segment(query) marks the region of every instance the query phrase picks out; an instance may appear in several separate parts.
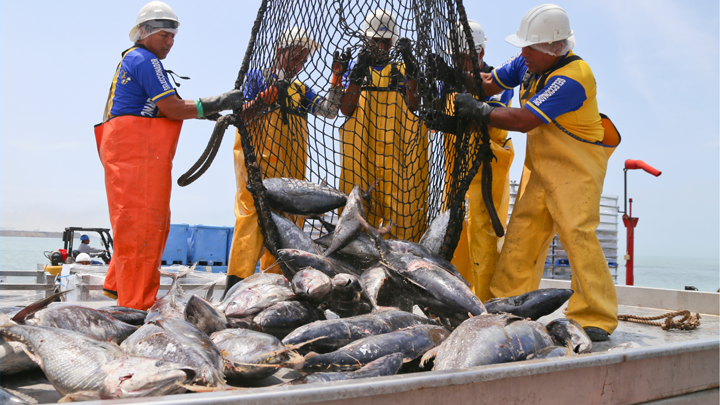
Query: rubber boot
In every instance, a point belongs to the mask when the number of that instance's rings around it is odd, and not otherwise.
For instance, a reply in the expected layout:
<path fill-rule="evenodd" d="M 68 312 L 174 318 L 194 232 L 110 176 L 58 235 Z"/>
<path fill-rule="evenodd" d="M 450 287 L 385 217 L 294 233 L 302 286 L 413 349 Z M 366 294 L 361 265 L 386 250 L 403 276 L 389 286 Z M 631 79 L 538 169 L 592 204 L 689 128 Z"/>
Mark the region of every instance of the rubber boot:
<path fill-rule="evenodd" d="M 584 329 L 587 334 L 593 342 L 605 341 L 609 340 L 609 333 L 602 329 L 595 327 L 586 327 L 582 329 Z"/>
<path fill-rule="evenodd" d="M 225 299 L 225 297 L 228 292 L 234 285 L 243 280 L 244 279 L 233 275 L 227 275 L 225 288 L 221 301 Z"/>

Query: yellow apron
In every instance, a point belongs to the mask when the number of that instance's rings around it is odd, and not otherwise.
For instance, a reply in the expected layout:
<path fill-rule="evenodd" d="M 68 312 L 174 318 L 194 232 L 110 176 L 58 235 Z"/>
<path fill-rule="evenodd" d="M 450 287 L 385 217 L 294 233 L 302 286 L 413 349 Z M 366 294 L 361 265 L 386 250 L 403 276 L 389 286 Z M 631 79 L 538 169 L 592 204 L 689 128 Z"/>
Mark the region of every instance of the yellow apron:
<path fill-rule="evenodd" d="M 296 113 L 305 94 L 305 86 L 296 80 L 288 89 L 290 112 L 283 112 L 278 108 L 269 111 L 251 121 L 248 127 L 249 132 L 256 146 L 257 160 L 265 178 L 272 177 L 288 177 L 304 179 L 307 159 L 307 142 L 308 132 L 307 119 L 304 114 Z M 237 188 L 235 203 L 236 220 L 228 266 L 228 274 L 243 278 L 251 276 L 254 272 L 259 259 L 263 272 L 275 263 L 275 259 L 264 247 L 264 243 L 252 195 L 247 189 L 248 177 L 245 166 L 245 159 L 242 147 L 240 134 L 237 130 L 234 148 L 234 157 Z M 281 273 L 279 267 L 275 266 L 269 272 Z M 297 223 L 302 229 L 303 221 L 298 219 Z"/>
<path fill-rule="evenodd" d="M 362 89 L 357 108 L 339 130 L 343 157 L 339 189 L 349 194 L 354 185 L 359 185 L 365 190 L 377 179 L 372 201 L 368 207 L 368 221 L 375 226 L 391 221 L 395 226 L 392 233 L 396 238 L 418 241 L 426 227 L 426 209 L 429 165 L 428 156 L 428 132 L 423 122 L 410 111 L 401 90 L 391 88 L 393 65 L 387 65 L 380 71 L 370 68 L 372 80 L 371 85 Z M 400 77 L 404 77 L 404 66 L 399 63 L 396 67 Z"/>

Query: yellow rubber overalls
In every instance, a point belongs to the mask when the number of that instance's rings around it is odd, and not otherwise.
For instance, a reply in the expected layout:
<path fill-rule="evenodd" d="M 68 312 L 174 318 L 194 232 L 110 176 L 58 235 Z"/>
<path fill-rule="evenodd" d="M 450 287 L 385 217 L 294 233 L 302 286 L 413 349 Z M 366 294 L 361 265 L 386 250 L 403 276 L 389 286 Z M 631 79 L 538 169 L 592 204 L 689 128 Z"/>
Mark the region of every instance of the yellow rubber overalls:
<path fill-rule="evenodd" d="M 597 107 L 595 79 L 587 63 L 579 60 L 558 69 L 548 76 L 562 75 L 577 81 L 586 89 L 586 100 L 578 110 L 563 114 L 547 124 L 542 124 L 528 133 L 525 166 L 526 185 L 521 198 L 516 201 L 496 270 L 490 284 L 490 292 L 495 297 L 513 296 L 538 289 L 541 280 L 543 266 L 537 262 L 546 258 L 549 244 L 557 231 L 561 242 L 567 253 L 572 271 L 571 287 L 575 292 L 569 302 L 567 317 L 574 319 L 584 327 L 594 326 L 611 333 L 617 328 L 617 301 L 615 287 L 602 249 L 595 232 L 600 220 L 599 205 L 609 156 L 614 148 L 603 147 L 604 132 Z M 536 79 L 526 88 L 520 89 L 522 107 L 538 92 Z"/>
<path fill-rule="evenodd" d="M 257 147 L 257 160 L 265 178 L 274 177 L 290 177 L 300 179 L 304 179 L 307 157 L 307 139 L 308 135 L 307 114 L 301 111 L 301 101 L 305 96 L 305 85 L 295 80 L 288 89 L 288 111 L 283 111 L 277 106 L 264 113 L 250 122 L 248 129 L 254 143 Z M 234 157 L 237 188 L 235 203 L 236 223 L 231 247 L 227 274 L 245 278 L 253 274 L 259 259 L 262 271 L 275 264 L 275 258 L 263 247 L 263 239 L 252 195 L 247 189 L 248 177 L 245 166 L 245 159 L 242 147 L 240 134 L 237 130 L 234 148 Z M 275 266 L 269 272 L 281 273 L 279 267 Z M 301 220 L 298 225 L 301 229 L 303 225 Z"/>
<path fill-rule="evenodd" d="M 395 226 L 391 232 L 396 238 L 418 241 L 425 229 L 429 163 L 428 158 L 428 132 L 423 122 L 410 111 L 404 97 L 404 64 L 389 64 L 380 69 L 369 67 L 371 80 L 367 86 L 362 87 L 359 101 L 356 109 L 339 130 L 343 157 L 339 189 L 349 194 L 354 185 L 359 185 L 365 190 L 378 179 L 367 214 L 368 221 L 375 226 L 391 221 Z"/>
<path fill-rule="evenodd" d="M 473 179 L 466 195 L 469 202 L 467 209 L 466 219 L 463 223 L 463 229 L 451 262 L 455 265 L 459 272 L 470 284 L 472 290 L 483 302 L 491 298 L 488 286 L 496 267 L 497 260 L 504 238 L 497 237 L 494 230 L 482 195 L 481 184 L 482 164 Z M 511 140 L 507 139 L 507 131 L 489 127 L 489 132 L 492 152 L 497 159 L 491 162 L 493 177 L 492 187 L 493 203 L 501 222 L 505 225 L 508 217 L 509 201 L 509 172 L 514 156 L 514 149 Z M 444 133 L 446 150 L 454 150 L 455 135 Z M 446 109 L 448 115 L 454 114 L 454 93 L 447 96 Z M 473 132 L 471 144 L 475 142 L 476 138 L 481 136 L 479 132 Z M 452 167 L 453 162 L 451 153 L 447 161 L 448 167 Z"/>

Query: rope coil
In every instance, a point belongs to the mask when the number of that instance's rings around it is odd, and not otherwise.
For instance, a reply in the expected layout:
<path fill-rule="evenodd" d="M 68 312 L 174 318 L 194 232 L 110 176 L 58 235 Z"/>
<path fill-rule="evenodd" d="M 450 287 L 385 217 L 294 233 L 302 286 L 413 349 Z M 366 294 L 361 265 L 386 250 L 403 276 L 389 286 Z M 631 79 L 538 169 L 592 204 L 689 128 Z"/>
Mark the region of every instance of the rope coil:
<path fill-rule="evenodd" d="M 661 315 L 649 317 L 642 317 L 628 314 L 618 315 L 618 320 L 637 323 L 662 327 L 663 330 L 679 329 L 680 330 L 693 330 L 701 325 L 699 312 L 693 316 L 689 310 L 682 310 L 680 311 L 670 312 Z M 654 320 L 658 320 L 663 318 L 665 322 L 653 322 Z M 683 317 L 676 321 L 675 317 Z"/>

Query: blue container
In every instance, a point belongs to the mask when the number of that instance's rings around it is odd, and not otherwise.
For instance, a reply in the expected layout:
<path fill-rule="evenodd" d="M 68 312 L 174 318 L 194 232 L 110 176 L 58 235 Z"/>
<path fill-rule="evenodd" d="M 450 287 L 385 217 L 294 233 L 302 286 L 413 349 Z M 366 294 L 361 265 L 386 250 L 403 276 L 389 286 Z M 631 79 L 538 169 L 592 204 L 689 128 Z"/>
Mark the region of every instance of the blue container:
<path fill-rule="evenodd" d="M 187 256 L 189 264 L 196 263 L 202 266 L 226 266 L 228 254 L 228 244 L 227 244 L 229 229 L 228 227 L 223 227 L 199 225 L 191 225 L 189 229 L 188 252 Z"/>
<path fill-rule="evenodd" d="M 555 261 L 555 266 L 560 267 L 568 267 L 570 266 L 569 261 L 569 259 L 559 259 Z"/>
<path fill-rule="evenodd" d="M 168 237 L 163 255 L 161 265 L 170 265 L 177 264 L 186 265 L 187 263 L 188 249 L 188 234 L 189 224 L 171 224 L 169 230 Z"/>

